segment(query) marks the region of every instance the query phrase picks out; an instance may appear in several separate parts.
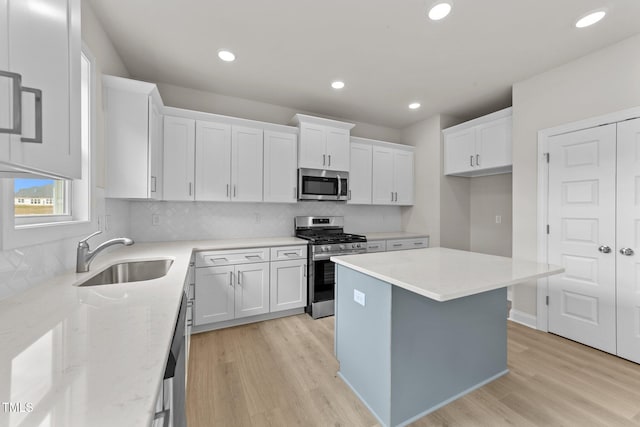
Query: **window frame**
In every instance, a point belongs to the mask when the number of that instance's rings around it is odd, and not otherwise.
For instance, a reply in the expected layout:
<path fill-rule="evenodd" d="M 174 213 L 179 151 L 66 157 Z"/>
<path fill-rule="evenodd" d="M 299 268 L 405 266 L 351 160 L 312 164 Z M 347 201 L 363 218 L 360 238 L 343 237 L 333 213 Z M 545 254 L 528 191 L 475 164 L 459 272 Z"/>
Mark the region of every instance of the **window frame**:
<path fill-rule="evenodd" d="M 95 206 L 98 189 L 94 187 L 96 170 L 95 147 L 96 143 L 97 71 L 95 57 L 83 42 L 81 58 L 86 58 L 89 66 L 88 85 L 89 106 L 88 119 L 88 129 L 86 133 L 82 132 L 82 138 L 89 138 L 85 148 L 84 141 L 81 155 L 83 180 L 68 181 L 67 198 L 69 205 L 69 214 L 61 215 L 39 215 L 19 217 L 15 218 L 14 195 L 14 186 L 13 179 L 3 179 L 0 188 L 0 199 L 2 203 L 0 214 L 2 218 L 2 249 L 5 250 L 19 247 L 30 246 L 64 239 L 90 233 L 96 230 L 98 224 Z M 26 178 L 34 175 L 25 174 Z"/>

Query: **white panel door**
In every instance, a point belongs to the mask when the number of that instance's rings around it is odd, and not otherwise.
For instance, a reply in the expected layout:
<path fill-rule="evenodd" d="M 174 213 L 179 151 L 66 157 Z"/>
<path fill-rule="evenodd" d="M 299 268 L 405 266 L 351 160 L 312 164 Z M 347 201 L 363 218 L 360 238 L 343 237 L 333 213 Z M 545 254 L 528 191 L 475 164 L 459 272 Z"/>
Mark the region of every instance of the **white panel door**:
<path fill-rule="evenodd" d="M 349 130 L 332 128 L 328 127 L 326 130 L 326 169 L 338 171 L 349 171 L 349 157 L 350 153 L 349 146 L 349 140 L 350 134 Z"/>
<path fill-rule="evenodd" d="M 393 178 L 394 180 L 393 165 L 394 162 L 393 157 L 394 150 L 390 148 L 374 146 L 372 156 L 372 204 L 387 205 L 395 203 L 394 187 Z"/>
<path fill-rule="evenodd" d="M 447 174 L 465 172 L 473 170 L 475 165 L 475 151 L 476 129 L 471 127 L 471 129 L 463 130 L 453 133 L 445 135 L 444 140 L 444 173 Z"/>
<path fill-rule="evenodd" d="M 512 164 L 511 125 L 512 120 L 511 117 L 505 117 L 480 126 L 478 127 L 476 137 L 476 160 L 475 164 L 478 169 L 485 169 L 508 166 Z"/>
<path fill-rule="evenodd" d="M 235 318 L 239 318 L 257 315 L 269 312 L 269 294 L 270 290 L 269 281 L 269 262 L 261 263 L 239 265 L 236 266 L 235 301 Z"/>
<path fill-rule="evenodd" d="M 264 173 L 263 182 L 264 194 L 263 196 L 264 202 L 287 203 L 297 203 L 297 135 L 271 131 L 264 131 Z"/>
<path fill-rule="evenodd" d="M 11 71 L 22 74 L 22 86 L 41 91 L 41 143 L 22 142 L 19 135 L 12 136 L 11 158 L 12 162 L 66 177 L 81 178 L 80 143 L 80 68 L 79 0 L 40 0 L 36 1 L 8 1 L 10 26 L 1 28 L 9 33 L 9 48 Z M 22 138 L 37 139 L 37 112 L 39 108 L 35 93 L 22 91 Z"/>
<path fill-rule="evenodd" d="M 204 121 L 196 121 L 195 171 L 195 199 L 201 201 L 229 201 L 231 193 L 231 125 Z"/>
<path fill-rule="evenodd" d="M 319 125 L 301 124 L 300 129 L 299 154 L 298 165 L 301 168 L 307 168 L 322 169 L 326 168 L 326 135 L 325 128 Z"/>
<path fill-rule="evenodd" d="M 640 119 L 635 119 L 617 124 L 618 135 L 617 202 L 617 245 L 614 249 L 617 257 L 617 355 L 640 364 Z M 619 252 L 625 248 L 632 250 L 624 253 Z"/>
<path fill-rule="evenodd" d="M 259 202 L 263 200 L 263 130 L 261 129 L 237 126 L 232 126 L 232 165 L 231 169 L 232 183 L 232 201 Z"/>
<path fill-rule="evenodd" d="M 195 139 L 195 120 L 168 116 L 164 116 L 164 154 L 163 171 L 164 177 L 163 182 L 164 186 L 163 197 L 164 200 L 180 201 L 189 201 L 194 200 Z"/>
<path fill-rule="evenodd" d="M 414 202 L 414 156 L 413 152 L 401 150 L 394 150 L 394 167 L 394 178 L 393 180 L 396 194 L 395 197 L 396 203 L 402 205 L 412 205 Z"/>
<path fill-rule="evenodd" d="M 574 132 L 549 138 L 550 163 L 549 168 L 549 262 L 566 268 L 564 274 L 549 277 L 549 331 L 568 338 L 611 353 L 616 353 L 615 264 L 615 212 L 616 125 L 609 125 Z M 610 247 L 612 252 L 598 250 L 602 246 Z"/>
<path fill-rule="evenodd" d="M 234 270 L 234 266 L 222 266 L 218 267 L 196 268 L 194 314 L 194 319 L 195 325 L 201 325 L 220 321 L 229 320 L 234 318 L 234 300 L 235 296 L 234 287 L 235 277 Z"/>
<path fill-rule="evenodd" d="M 350 149 L 349 185 L 348 204 L 372 204 L 372 153 L 373 149 L 370 144 L 365 144 L 352 142 Z"/>
<path fill-rule="evenodd" d="M 307 282 L 306 278 L 307 266 L 307 259 L 296 260 L 275 262 L 271 263 L 270 282 L 270 311 L 273 312 L 303 307 L 307 306 Z"/>

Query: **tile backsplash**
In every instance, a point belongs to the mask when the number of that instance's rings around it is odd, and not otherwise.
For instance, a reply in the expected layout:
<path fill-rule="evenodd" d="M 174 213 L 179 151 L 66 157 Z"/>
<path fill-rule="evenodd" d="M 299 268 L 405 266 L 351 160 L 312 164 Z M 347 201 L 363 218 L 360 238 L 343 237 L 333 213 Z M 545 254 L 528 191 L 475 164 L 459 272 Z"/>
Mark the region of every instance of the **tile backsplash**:
<path fill-rule="evenodd" d="M 398 231 L 402 229 L 401 218 L 401 208 L 396 206 L 362 206 L 331 202 L 303 202 L 294 204 L 241 203 L 191 202 L 193 203 L 173 202 L 137 202 L 130 202 L 131 222 L 131 238 L 140 241 L 167 241 L 259 237 L 290 236 L 294 234 L 294 217 L 308 215 L 328 215 L 345 217 L 345 231 L 352 233 Z M 153 225 L 155 215 L 157 225 Z"/>
<path fill-rule="evenodd" d="M 72 237 L 42 244 L 0 251 L 0 300 L 24 291 L 51 278 L 75 267 L 76 248 L 79 238 L 85 236 Z M 98 201 L 97 211 L 100 216 L 107 215 L 108 227 L 103 234 L 92 239 L 92 246 L 111 238 L 129 235 L 129 209 L 128 202 L 102 199 Z"/>

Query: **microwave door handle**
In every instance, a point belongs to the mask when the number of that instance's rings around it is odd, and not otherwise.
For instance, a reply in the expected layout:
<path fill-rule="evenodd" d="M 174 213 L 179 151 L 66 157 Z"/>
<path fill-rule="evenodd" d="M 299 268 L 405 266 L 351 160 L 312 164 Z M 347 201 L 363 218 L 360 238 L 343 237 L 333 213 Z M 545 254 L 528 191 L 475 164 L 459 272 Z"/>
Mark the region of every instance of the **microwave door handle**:
<path fill-rule="evenodd" d="M 339 200 L 341 196 L 342 192 L 341 193 L 342 185 L 341 178 L 339 174 L 336 174 L 338 181 L 338 189 L 337 200 Z"/>

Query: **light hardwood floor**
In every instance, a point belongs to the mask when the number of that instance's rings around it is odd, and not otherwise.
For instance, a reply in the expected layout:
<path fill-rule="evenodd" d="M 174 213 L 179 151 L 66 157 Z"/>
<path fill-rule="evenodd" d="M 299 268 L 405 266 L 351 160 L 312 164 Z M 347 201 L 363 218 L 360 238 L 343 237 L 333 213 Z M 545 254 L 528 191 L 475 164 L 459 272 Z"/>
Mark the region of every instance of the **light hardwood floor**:
<path fill-rule="evenodd" d="M 336 374 L 339 365 L 333 355 L 333 317 L 313 321 L 308 315 L 300 315 L 192 336 L 187 403 L 189 427 L 233 426 L 377 426 L 377 421 Z M 414 426 L 640 426 L 640 366 L 568 340 L 508 322 L 508 361 L 510 373 L 415 422 Z"/>

